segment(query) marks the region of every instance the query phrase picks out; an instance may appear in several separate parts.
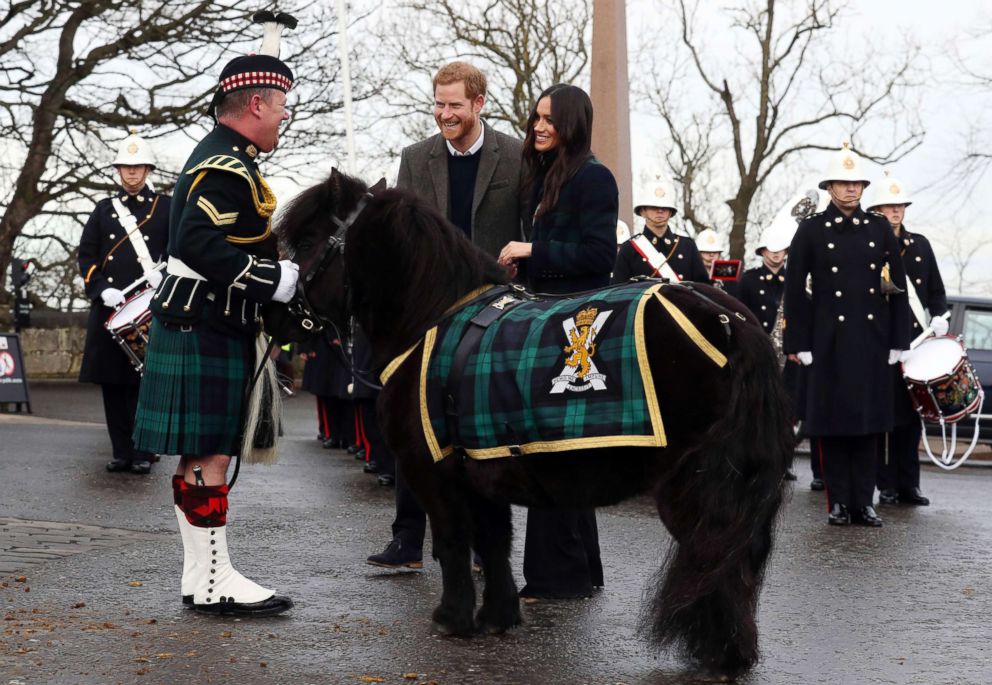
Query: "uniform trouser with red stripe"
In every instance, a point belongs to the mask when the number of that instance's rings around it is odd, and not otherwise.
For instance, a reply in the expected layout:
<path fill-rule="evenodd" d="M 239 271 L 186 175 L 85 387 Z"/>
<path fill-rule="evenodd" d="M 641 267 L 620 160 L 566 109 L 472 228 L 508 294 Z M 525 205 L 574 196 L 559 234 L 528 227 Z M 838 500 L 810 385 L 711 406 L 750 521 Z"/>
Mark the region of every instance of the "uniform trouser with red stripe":
<path fill-rule="evenodd" d="M 355 400 L 356 426 L 359 434 L 358 443 L 366 449 L 366 460 L 376 462 L 380 474 L 395 475 L 395 462 L 394 457 L 386 445 L 384 437 L 380 429 L 376 413 L 376 401 L 372 399 Z"/>
<path fill-rule="evenodd" d="M 878 490 L 911 490 L 919 486 L 920 480 L 919 445 L 922 432 L 920 421 L 913 421 L 909 424 L 898 426 L 888 435 L 887 444 L 885 439 L 879 440 L 879 452 L 877 466 L 876 479 Z"/>
<path fill-rule="evenodd" d="M 816 438 L 816 456 L 820 459 L 823 476 L 826 485 L 828 508 L 834 504 L 843 504 L 853 511 L 873 504 L 875 480 L 877 445 L 883 435 L 872 434 L 857 436 L 833 436 Z"/>

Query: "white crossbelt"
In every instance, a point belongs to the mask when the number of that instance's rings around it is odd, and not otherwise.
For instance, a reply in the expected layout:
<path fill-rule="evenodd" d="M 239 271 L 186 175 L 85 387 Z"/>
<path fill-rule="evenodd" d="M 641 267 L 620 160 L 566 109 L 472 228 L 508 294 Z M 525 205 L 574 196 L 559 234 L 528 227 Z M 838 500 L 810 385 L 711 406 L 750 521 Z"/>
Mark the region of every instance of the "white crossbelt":
<path fill-rule="evenodd" d="M 639 234 L 630 240 L 637 250 L 647 260 L 652 269 L 662 277 L 676 283 L 680 281 L 681 279 L 667 262 L 667 259 L 660 254 L 643 234 Z"/>
<path fill-rule="evenodd" d="M 914 286 L 908 274 L 906 278 L 907 286 L 907 293 L 911 310 L 918 322 L 920 329 L 926 329 L 928 326 L 928 316 L 921 302 Z"/>
<path fill-rule="evenodd" d="M 114 197 L 111 202 L 117 214 L 119 222 L 123 228 L 136 254 L 138 261 L 144 272 L 153 270 L 156 264 L 150 255 L 148 248 L 138 227 L 136 218 L 118 198 Z"/>
<path fill-rule="evenodd" d="M 202 281 L 208 280 L 194 270 L 189 267 L 181 260 L 172 256 L 168 256 L 167 273 L 173 275 L 185 278 L 190 278 Z"/>

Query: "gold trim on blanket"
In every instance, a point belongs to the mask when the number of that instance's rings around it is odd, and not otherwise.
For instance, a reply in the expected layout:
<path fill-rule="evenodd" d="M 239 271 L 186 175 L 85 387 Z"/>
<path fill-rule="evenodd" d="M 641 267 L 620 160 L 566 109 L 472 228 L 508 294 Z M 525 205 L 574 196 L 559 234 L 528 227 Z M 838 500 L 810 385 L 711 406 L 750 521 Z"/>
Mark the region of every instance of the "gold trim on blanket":
<path fill-rule="evenodd" d="M 655 295 L 675 321 L 702 352 L 721 368 L 727 364 L 727 358 L 722 352 L 710 343 L 688 318 L 679 310 L 677 306 L 666 298 L 660 292 Z"/>
<path fill-rule="evenodd" d="M 429 449 L 433 459 L 436 463 L 452 452 L 451 446 L 446 453 L 441 449 L 431 424 L 428 409 L 426 387 L 430 359 L 437 335 L 437 326 L 433 326 L 426 334 L 424 339 L 418 390 L 422 429 Z"/>
<path fill-rule="evenodd" d="M 384 386 L 399 367 L 414 351 L 421 343 L 422 341 L 418 340 L 417 342 L 404 352 L 389 362 L 380 375 L 380 384 Z"/>

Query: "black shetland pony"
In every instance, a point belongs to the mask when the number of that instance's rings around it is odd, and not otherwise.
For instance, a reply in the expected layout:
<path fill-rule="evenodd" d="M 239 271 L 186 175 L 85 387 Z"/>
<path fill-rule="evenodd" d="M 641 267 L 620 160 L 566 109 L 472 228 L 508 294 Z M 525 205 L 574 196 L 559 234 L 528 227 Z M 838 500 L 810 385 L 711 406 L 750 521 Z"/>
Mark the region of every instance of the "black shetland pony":
<path fill-rule="evenodd" d="M 609 506 L 646 490 L 654 496 L 661 519 L 675 539 L 644 617 L 648 632 L 657 643 L 676 647 L 706 670 L 733 677 L 749 669 L 759 657 L 756 610 L 793 443 L 775 353 L 760 325 L 735 300 L 710 287 L 692 285 L 705 299 L 681 285 L 666 286 L 665 294 L 729 360 L 721 369 L 704 356 L 656 302 L 646 306 L 644 322 L 650 367 L 669 439 L 666 448 L 635 447 L 579 450 L 476 461 L 453 456 L 434 463 L 420 426 L 418 392 L 419 354 L 412 354 L 394 373 L 379 396 L 378 412 L 384 433 L 409 484 L 429 516 L 443 577 L 443 595 L 432 617 L 440 632 L 453 635 L 505 631 L 521 622 L 517 590 L 509 562 L 511 547 L 511 505 L 572 508 Z M 506 273 L 436 211 L 408 192 L 367 186 L 334 170 L 328 180 L 300 194 L 282 217 L 278 231 L 286 249 L 300 265 L 306 300 L 321 318 L 341 329 L 352 312 L 367 334 L 379 369 L 422 339 L 456 301 L 483 284 L 506 284 Z M 471 573 L 470 547 L 481 555 L 485 579 L 481 608 L 474 614 L 476 599 Z M 297 338 L 304 332 L 285 321 L 279 337 Z"/>

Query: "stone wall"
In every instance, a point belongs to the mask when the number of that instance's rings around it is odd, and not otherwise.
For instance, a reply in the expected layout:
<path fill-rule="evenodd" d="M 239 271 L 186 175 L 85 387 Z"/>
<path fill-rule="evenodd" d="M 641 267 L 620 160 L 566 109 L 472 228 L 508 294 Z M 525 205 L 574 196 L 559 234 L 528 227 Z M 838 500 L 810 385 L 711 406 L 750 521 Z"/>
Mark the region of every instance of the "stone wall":
<path fill-rule="evenodd" d="M 29 328 L 22 330 L 20 337 L 25 370 L 29 381 L 43 379 L 74 379 L 78 377 L 85 340 L 85 329 L 80 327 L 67 328 Z"/>

